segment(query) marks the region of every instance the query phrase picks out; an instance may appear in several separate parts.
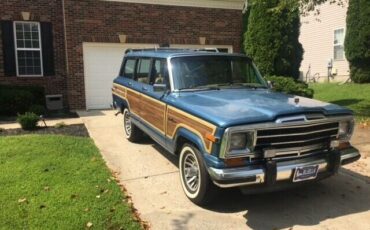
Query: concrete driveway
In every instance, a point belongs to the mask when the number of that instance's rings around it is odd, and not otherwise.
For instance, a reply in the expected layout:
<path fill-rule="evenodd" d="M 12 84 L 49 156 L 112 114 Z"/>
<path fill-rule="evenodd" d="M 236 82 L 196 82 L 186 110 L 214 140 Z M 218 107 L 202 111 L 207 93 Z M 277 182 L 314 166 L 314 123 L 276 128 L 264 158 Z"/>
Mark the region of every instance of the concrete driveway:
<path fill-rule="evenodd" d="M 304 229 L 308 228 L 317 229 L 370 229 L 370 178 L 347 168 L 342 170 L 338 175 L 312 186 L 303 187 L 287 191 L 266 194 L 243 196 L 235 189 L 226 190 L 221 195 L 218 202 L 207 208 L 201 208 L 191 203 L 184 195 L 180 184 L 177 163 L 177 158 L 166 152 L 151 140 L 148 139 L 139 144 L 130 143 L 124 138 L 122 116 L 114 117 L 114 111 L 92 111 L 79 113 L 89 132 L 110 168 L 119 173 L 119 178 L 126 188 L 143 220 L 148 221 L 153 229 L 244 229 Z"/>

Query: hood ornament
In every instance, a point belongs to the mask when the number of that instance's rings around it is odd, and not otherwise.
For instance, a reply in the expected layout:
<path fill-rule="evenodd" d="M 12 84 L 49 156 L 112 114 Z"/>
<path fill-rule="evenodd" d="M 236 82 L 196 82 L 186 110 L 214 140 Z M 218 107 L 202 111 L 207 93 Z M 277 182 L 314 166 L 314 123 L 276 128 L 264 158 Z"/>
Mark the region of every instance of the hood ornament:
<path fill-rule="evenodd" d="M 294 103 L 295 103 L 297 107 L 298 105 L 300 101 L 301 100 L 297 97 L 294 98 Z"/>

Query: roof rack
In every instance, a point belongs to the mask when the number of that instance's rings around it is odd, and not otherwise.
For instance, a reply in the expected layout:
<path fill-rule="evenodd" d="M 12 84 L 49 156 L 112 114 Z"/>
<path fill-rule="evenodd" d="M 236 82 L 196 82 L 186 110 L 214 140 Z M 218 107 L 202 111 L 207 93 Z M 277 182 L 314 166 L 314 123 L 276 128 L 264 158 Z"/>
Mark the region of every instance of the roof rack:
<path fill-rule="evenodd" d="M 152 51 L 180 51 L 182 50 L 187 51 L 191 51 L 208 52 L 217 52 L 218 54 L 219 50 L 216 48 L 201 48 L 197 49 L 185 48 L 176 48 L 164 47 L 160 47 L 158 48 L 152 48 L 134 49 L 132 48 L 126 49 L 125 54 L 133 52 L 137 52 Z"/>

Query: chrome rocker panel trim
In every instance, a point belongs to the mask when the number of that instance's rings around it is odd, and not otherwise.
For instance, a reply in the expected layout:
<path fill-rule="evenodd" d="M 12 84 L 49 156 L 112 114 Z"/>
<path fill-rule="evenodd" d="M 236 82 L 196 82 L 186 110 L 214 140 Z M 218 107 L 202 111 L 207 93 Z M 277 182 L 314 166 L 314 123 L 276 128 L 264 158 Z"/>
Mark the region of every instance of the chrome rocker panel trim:
<path fill-rule="evenodd" d="M 262 184 L 265 183 L 265 176 L 266 178 L 265 168 L 262 164 L 257 166 L 250 166 L 234 168 L 219 169 L 211 167 L 208 167 L 208 171 L 214 183 L 218 186 L 224 188 L 245 186 L 248 185 Z M 276 168 L 277 172 L 276 177 L 276 182 L 280 181 L 289 180 L 292 176 L 296 167 L 299 167 L 311 165 L 319 165 L 319 173 L 327 171 L 327 167 L 329 163 L 326 157 L 309 157 L 311 158 L 306 158 L 288 161 L 278 162 L 276 164 Z M 340 159 L 341 165 L 347 164 L 357 160 L 360 158 L 360 154 L 358 150 L 352 147 L 340 151 Z"/>

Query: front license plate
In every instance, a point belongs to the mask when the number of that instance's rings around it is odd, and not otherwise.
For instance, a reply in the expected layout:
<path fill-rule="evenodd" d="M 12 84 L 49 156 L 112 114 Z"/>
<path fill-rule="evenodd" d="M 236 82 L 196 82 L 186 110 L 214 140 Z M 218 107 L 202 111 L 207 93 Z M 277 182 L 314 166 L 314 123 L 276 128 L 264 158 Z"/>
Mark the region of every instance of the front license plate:
<path fill-rule="evenodd" d="M 310 166 L 298 167 L 295 169 L 294 177 L 293 178 L 293 182 L 297 182 L 302 181 L 315 179 L 316 178 L 318 173 L 319 165 L 314 165 Z"/>

